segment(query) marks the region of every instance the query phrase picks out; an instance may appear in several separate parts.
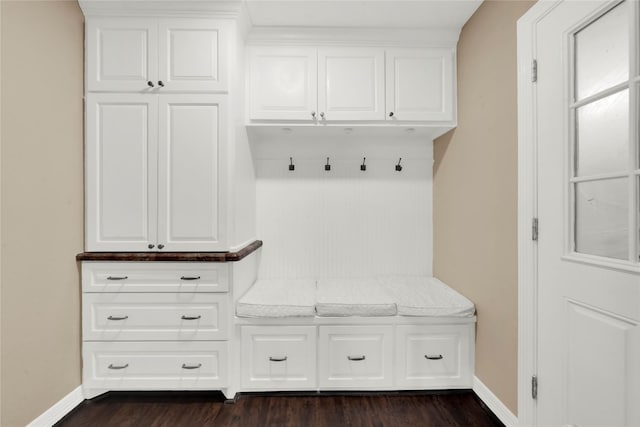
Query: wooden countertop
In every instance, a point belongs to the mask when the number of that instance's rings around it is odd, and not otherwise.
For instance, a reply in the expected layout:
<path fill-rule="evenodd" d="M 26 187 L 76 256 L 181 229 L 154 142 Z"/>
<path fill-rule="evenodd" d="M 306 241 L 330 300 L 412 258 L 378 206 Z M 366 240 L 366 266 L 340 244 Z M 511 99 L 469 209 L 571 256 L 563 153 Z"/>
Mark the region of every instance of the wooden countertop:
<path fill-rule="evenodd" d="M 84 252 L 76 255 L 76 261 L 170 261 L 193 262 L 232 262 L 239 261 L 254 252 L 264 244 L 261 240 L 256 240 L 236 252 Z"/>

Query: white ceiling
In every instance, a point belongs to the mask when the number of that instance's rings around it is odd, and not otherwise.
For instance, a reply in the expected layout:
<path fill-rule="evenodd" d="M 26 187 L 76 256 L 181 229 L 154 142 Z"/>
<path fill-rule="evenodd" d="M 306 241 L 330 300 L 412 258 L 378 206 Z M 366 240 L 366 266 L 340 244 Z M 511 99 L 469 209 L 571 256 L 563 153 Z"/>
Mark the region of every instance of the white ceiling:
<path fill-rule="evenodd" d="M 253 26 L 329 27 L 384 28 L 455 28 L 460 29 L 480 5 L 483 0 L 320 0 L 247 0 L 246 4 Z"/>

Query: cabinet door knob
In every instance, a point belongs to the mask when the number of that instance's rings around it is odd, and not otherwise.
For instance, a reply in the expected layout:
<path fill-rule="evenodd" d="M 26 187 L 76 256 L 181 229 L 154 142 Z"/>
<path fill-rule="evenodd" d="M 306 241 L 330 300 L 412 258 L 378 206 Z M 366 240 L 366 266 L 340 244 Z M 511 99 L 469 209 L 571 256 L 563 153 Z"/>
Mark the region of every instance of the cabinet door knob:
<path fill-rule="evenodd" d="M 182 365 L 182 369 L 197 369 L 201 367 L 202 365 L 203 364 L 199 363 L 195 365 L 190 365 L 184 364 Z"/>
<path fill-rule="evenodd" d="M 394 116 L 394 112 L 390 112 L 389 115 L 389 117 L 393 117 Z"/>
<path fill-rule="evenodd" d="M 154 87 L 154 83 L 152 81 L 148 81 L 147 84 L 148 86 L 153 88 Z"/>
<path fill-rule="evenodd" d="M 321 111 L 320 116 L 323 120 L 325 118 L 325 114 L 326 113 L 322 112 Z"/>
<path fill-rule="evenodd" d="M 124 320 L 128 319 L 128 315 L 122 316 L 114 316 L 110 315 L 109 317 L 108 315 L 108 320 L 113 320 L 117 321 Z"/>
<path fill-rule="evenodd" d="M 116 281 L 120 280 L 124 280 L 128 279 L 128 276 L 109 276 L 108 275 L 107 280 Z"/>
<path fill-rule="evenodd" d="M 164 244 L 158 244 L 158 249 L 162 249 L 166 246 Z"/>
<path fill-rule="evenodd" d="M 269 360 L 273 362 L 282 362 L 287 361 L 287 356 L 283 356 L 285 357 L 269 357 Z"/>
<path fill-rule="evenodd" d="M 156 246 L 153 244 L 148 244 L 148 248 L 151 249 L 152 249 Z"/>
<path fill-rule="evenodd" d="M 347 356 L 348 360 L 353 361 L 362 361 L 366 359 L 366 356 L 364 355 L 360 356 Z"/>
<path fill-rule="evenodd" d="M 128 367 L 129 366 L 128 362 L 127 364 L 121 365 L 116 365 L 110 364 L 108 367 L 108 369 L 117 370 L 124 369 Z"/>
<path fill-rule="evenodd" d="M 182 315 L 181 318 L 183 320 L 197 320 L 201 319 L 201 315 L 193 316 Z"/>
<path fill-rule="evenodd" d="M 424 355 L 425 358 L 429 360 L 439 360 L 443 359 L 443 356 L 440 354 L 436 355 Z"/>
<path fill-rule="evenodd" d="M 316 119 L 314 118 L 316 118 L 316 113 L 317 112 L 313 111 L 311 113 L 312 118 Z"/>
<path fill-rule="evenodd" d="M 180 280 L 187 281 L 199 280 L 202 277 L 198 276 L 182 276 L 181 275 Z"/>
<path fill-rule="evenodd" d="M 158 81 L 158 85 L 161 87 L 163 87 L 166 85 L 162 82 L 164 81 Z"/>

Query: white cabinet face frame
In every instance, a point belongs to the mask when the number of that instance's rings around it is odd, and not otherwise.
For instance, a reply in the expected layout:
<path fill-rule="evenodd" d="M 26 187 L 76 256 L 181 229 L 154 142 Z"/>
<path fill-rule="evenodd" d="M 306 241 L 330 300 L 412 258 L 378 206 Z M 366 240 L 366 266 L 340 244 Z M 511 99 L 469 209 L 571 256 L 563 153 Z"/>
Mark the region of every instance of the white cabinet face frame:
<path fill-rule="evenodd" d="M 444 49 L 426 48 L 424 49 L 390 49 L 386 51 L 386 100 L 387 120 L 396 121 L 439 121 L 450 122 L 455 121 L 455 49 Z"/>
<path fill-rule="evenodd" d="M 86 202 L 86 250 L 91 251 L 147 251 L 149 243 L 157 240 L 157 179 L 157 99 L 153 97 L 137 94 L 88 94 L 86 104 L 85 180 Z"/>
<path fill-rule="evenodd" d="M 298 48 L 260 48 L 249 49 L 249 88 L 248 92 L 249 100 L 249 118 L 253 120 L 302 120 L 312 123 L 318 117 L 317 108 L 317 52 L 315 48 L 302 47 Z"/>
<path fill-rule="evenodd" d="M 323 48 L 318 50 L 318 108 L 321 122 L 325 120 L 384 120 L 384 50 L 379 48 L 362 48 Z"/>
<path fill-rule="evenodd" d="M 229 28 L 227 22 L 205 19 L 190 19 L 88 18 L 87 23 L 87 91 L 98 91 L 152 93 L 197 91 L 202 92 L 225 92 L 228 88 L 228 77 L 229 57 L 228 48 Z"/>

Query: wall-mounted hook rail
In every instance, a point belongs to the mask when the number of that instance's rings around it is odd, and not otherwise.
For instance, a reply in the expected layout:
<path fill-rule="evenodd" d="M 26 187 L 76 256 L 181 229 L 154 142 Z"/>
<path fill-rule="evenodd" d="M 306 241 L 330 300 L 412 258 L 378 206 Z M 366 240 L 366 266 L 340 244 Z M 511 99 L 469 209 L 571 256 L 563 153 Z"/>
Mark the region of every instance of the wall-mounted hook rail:
<path fill-rule="evenodd" d="M 401 163 L 402 157 L 401 159 L 400 157 L 398 162 L 395 166 L 395 170 L 399 172 L 402 171 L 402 167 L 403 168 L 400 163 Z"/>
<path fill-rule="evenodd" d="M 331 158 L 327 157 L 327 162 L 324 167 L 325 171 L 329 171 L 331 170 L 330 159 Z"/>
<path fill-rule="evenodd" d="M 293 163 L 292 157 L 290 157 L 290 163 L 288 167 L 289 172 L 290 171 L 294 171 L 295 169 L 295 165 Z"/>
<path fill-rule="evenodd" d="M 363 161 L 361 165 L 360 166 L 360 170 L 362 171 L 366 171 L 367 167 L 365 163 L 366 161 L 366 157 L 363 157 Z"/>

